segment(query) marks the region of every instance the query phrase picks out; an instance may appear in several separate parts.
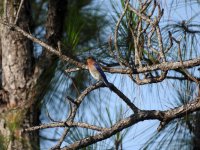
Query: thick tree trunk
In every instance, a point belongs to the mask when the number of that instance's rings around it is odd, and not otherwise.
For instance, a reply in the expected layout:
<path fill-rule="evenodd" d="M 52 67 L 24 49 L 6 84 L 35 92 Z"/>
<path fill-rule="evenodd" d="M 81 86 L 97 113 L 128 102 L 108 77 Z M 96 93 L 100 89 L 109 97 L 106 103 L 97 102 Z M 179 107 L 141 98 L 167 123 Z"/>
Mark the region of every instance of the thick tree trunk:
<path fill-rule="evenodd" d="M 33 86 L 33 79 L 32 79 L 34 67 L 33 51 L 32 46 L 32 42 L 19 33 L 1 24 L 0 28 L 1 32 L 2 63 L 2 97 L 0 105 L 1 105 L 0 110 L 1 114 L 0 119 L 0 135 L 2 139 L 4 139 L 0 145 L 5 148 L 10 150 L 37 149 L 31 145 L 38 145 L 34 142 L 38 142 L 38 138 L 33 139 L 33 135 L 29 135 L 22 132 L 24 126 L 31 126 L 34 121 L 32 116 L 30 116 L 34 114 L 29 113 L 30 109 L 21 108 L 24 104 L 31 100 L 31 90 Z M 31 17 L 29 1 L 25 0 L 21 8 L 18 18 L 17 25 L 23 29 L 30 32 L 30 27 Z M 6 0 L 4 6 L 4 10 L 3 19 L 10 23 L 14 23 L 19 6 L 20 0 L 12 1 L 14 0 Z"/>
<path fill-rule="evenodd" d="M 39 139 L 38 132 L 27 134 L 22 132 L 24 128 L 28 126 L 32 126 L 38 123 L 38 110 L 39 108 L 32 106 L 34 97 L 38 97 L 38 94 L 42 88 L 44 91 L 45 84 L 40 84 L 38 92 L 37 91 L 33 92 L 34 81 L 41 81 L 33 78 L 38 78 L 41 73 L 46 75 L 46 69 L 54 63 L 53 59 L 56 57 L 44 52 L 43 56 L 39 64 L 43 64 L 40 67 L 41 71 L 34 75 L 34 70 L 35 68 L 33 56 L 32 42 L 23 36 L 19 33 L 3 25 L 0 25 L 0 37 L 1 41 L 0 46 L 2 50 L 2 77 L 0 105 L 0 149 L 18 150 L 39 149 Z M 57 0 L 59 1 L 50 0 L 47 20 L 46 27 L 46 36 L 47 42 L 51 45 L 55 47 L 57 46 L 57 42 L 61 39 L 62 35 L 64 21 L 67 4 L 67 0 Z M 24 30 L 30 32 L 31 30 L 30 24 L 31 20 L 31 9 L 28 0 L 25 0 L 23 4 L 18 17 L 17 25 L 21 27 Z M 12 1 L 14 0 L 7 0 L 4 6 L 4 10 L 3 19 L 10 23 L 14 23 L 19 6 L 20 0 Z M 46 79 L 40 83 L 46 83 L 50 81 Z"/>
<path fill-rule="evenodd" d="M 7 27 L 6 26 L 2 26 L 2 31 L 1 29 L 2 37 L 1 35 L 2 43 L 2 60 L 3 78 L 3 82 L 2 84 L 3 88 L 7 95 L 4 100 L 8 103 L 10 107 L 14 107 L 15 106 L 19 103 L 27 100 L 28 96 L 27 88 L 28 89 L 29 89 L 31 85 L 30 83 L 32 75 L 33 69 L 33 61 L 32 42 L 22 35 L 20 33 L 13 31 Z M 28 5 L 26 1 L 22 8 L 19 17 L 18 25 L 22 28 L 27 31 L 30 30 L 30 16 Z M 7 2 L 7 18 L 9 22 L 13 23 L 15 18 L 15 9 L 13 5 L 13 1 L 9 0 Z"/>

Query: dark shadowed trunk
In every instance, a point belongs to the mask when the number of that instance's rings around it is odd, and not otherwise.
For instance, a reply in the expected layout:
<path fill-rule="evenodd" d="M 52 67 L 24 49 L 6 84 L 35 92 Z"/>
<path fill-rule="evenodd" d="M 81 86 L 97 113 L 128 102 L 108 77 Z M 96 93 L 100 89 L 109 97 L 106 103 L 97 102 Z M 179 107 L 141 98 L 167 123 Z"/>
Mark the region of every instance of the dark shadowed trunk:
<path fill-rule="evenodd" d="M 58 48 L 58 43 L 62 38 L 63 30 L 65 19 L 65 15 L 67 11 L 67 0 L 50 0 L 48 4 L 48 11 L 46 23 L 46 33 L 45 35 L 46 43 L 50 45 L 55 48 Z M 54 74 L 55 69 L 57 65 L 58 57 L 49 52 L 45 50 L 43 50 L 42 55 L 39 60 L 38 65 L 40 72 L 41 75 L 38 81 L 39 83 L 38 91 L 43 91 L 43 92 L 37 94 L 40 94 L 36 97 L 42 98 L 44 96 L 45 92 L 44 92 L 47 88 Z"/>

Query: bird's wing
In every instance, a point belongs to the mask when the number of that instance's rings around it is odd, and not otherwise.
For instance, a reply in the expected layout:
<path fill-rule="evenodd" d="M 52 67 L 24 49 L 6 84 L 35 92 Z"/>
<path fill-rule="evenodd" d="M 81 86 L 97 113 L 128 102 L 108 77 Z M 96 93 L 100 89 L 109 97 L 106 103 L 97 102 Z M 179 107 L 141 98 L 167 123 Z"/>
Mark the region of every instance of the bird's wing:
<path fill-rule="evenodd" d="M 104 81 L 104 82 L 108 83 L 108 81 L 105 74 L 104 73 L 100 66 L 96 63 L 94 63 L 94 65 L 97 70 L 101 75 Z"/>

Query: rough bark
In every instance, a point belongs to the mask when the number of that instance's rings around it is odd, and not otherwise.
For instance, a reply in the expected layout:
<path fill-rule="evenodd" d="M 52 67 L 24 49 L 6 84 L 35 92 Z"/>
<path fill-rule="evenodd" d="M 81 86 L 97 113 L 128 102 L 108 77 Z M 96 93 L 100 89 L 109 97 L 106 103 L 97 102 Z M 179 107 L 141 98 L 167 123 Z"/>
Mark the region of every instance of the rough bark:
<path fill-rule="evenodd" d="M 1 32 L 0 34 L 0 90 L 2 90 L 2 55 L 1 42 Z M 2 96 L 0 93 L 0 102 L 2 102 Z"/>
<path fill-rule="evenodd" d="M 33 59 L 32 46 L 32 42 L 20 34 L 12 30 L 5 26 L 2 26 L 1 30 L 2 36 L 1 35 L 2 43 L 2 57 L 3 81 L 2 85 L 5 93 L 6 95 L 4 99 L 8 103 L 10 107 L 14 107 L 15 106 L 22 101 L 26 101 L 28 96 L 28 92 L 25 90 L 30 88 L 31 84 L 30 83 L 32 75 L 33 69 Z M 26 1 L 21 10 L 20 16 L 18 21 L 19 23 L 18 25 L 25 30 L 28 31 L 30 30 L 29 26 L 30 22 L 30 15 L 29 11 L 28 4 Z M 14 14 L 16 13 L 14 9 L 16 9 L 13 5 L 13 1 L 7 1 L 7 15 L 4 17 L 10 22 L 14 22 L 15 16 Z"/>
<path fill-rule="evenodd" d="M 33 143 L 38 139 L 33 140 L 33 135 L 23 134 L 22 130 L 24 126 L 29 126 L 34 124 L 32 114 L 29 115 L 29 109 L 20 108 L 20 106 L 31 100 L 31 95 L 30 91 L 33 85 L 32 78 L 34 67 L 33 50 L 32 46 L 32 42 L 21 34 L 4 25 L 0 25 L 1 35 L 2 61 L 2 97 L 0 105 L 0 110 L 1 114 L 0 119 L 0 135 L 5 139 L 3 143 L 5 148 L 11 150 L 31 149 L 35 149 L 32 145 L 37 144 Z M 16 24 L 28 32 L 30 32 L 31 15 L 29 1 L 26 0 L 22 5 Z M 7 0 L 4 5 L 4 10 L 3 19 L 8 22 L 11 23 L 15 22 L 18 9 L 20 4 L 20 0 L 15 1 Z"/>

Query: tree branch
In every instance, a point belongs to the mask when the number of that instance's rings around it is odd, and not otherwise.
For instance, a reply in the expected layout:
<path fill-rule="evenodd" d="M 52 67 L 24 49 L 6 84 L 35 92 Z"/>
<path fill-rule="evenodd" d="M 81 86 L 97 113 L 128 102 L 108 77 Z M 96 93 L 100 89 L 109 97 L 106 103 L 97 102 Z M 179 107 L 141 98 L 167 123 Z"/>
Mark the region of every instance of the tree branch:
<path fill-rule="evenodd" d="M 125 6 L 125 7 L 122 14 L 119 19 L 116 25 L 114 35 L 114 42 L 116 53 L 117 51 L 116 59 L 121 66 L 125 66 L 124 65 L 128 67 L 130 65 L 125 61 L 127 60 L 123 59 L 122 55 L 118 47 L 118 32 L 119 26 L 127 10 L 129 2 L 129 0 L 127 0 Z"/>
<path fill-rule="evenodd" d="M 170 70 L 174 70 L 182 68 L 182 67 L 187 68 L 191 68 L 197 66 L 199 66 L 200 64 L 200 57 L 198 58 L 184 61 L 183 64 L 179 61 L 173 62 L 162 62 L 164 63 L 148 66 L 136 68 L 134 70 L 127 68 L 112 68 L 104 67 L 106 71 L 112 73 L 129 74 L 135 74 L 148 72 L 152 71 L 161 70 L 165 71 Z"/>
<path fill-rule="evenodd" d="M 78 127 L 90 129 L 98 131 L 103 131 L 107 129 L 105 128 L 99 127 L 94 125 L 86 124 L 88 123 L 78 122 L 74 122 L 72 123 L 68 121 L 66 122 L 61 122 L 55 123 L 43 124 L 38 126 L 30 127 L 24 130 L 24 131 L 28 132 L 29 131 L 33 131 L 37 130 L 50 128 L 61 127 L 71 127 L 69 128 L 74 127 Z"/>
<path fill-rule="evenodd" d="M 153 119 L 168 122 L 175 118 L 179 118 L 185 115 L 186 113 L 189 114 L 195 111 L 200 110 L 200 100 L 198 99 L 195 100 L 183 106 L 179 107 L 166 111 L 146 110 L 140 111 L 136 114 L 134 114 L 122 120 L 115 124 L 110 128 L 100 133 L 93 136 L 90 136 L 88 137 L 75 142 L 72 144 L 61 149 L 63 150 L 67 150 L 83 148 L 87 146 L 95 143 L 99 141 L 104 140 L 112 136 L 118 132 L 122 131 L 122 130 L 131 126 L 141 121 L 147 120 L 151 120 Z"/>
<path fill-rule="evenodd" d="M 13 24 L 8 23 L 1 20 L 0 19 L 0 23 L 9 27 L 12 29 L 17 30 L 15 31 L 19 32 L 26 37 L 36 43 L 40 45 L 50 52 L 61 58 L 63 60 L 67 62 L 75 65 L 81 68 L 85 69 L 87 68 L 86 65 L 80 62 L 76 61 L 65 55 L 60 55 L 60 52 L 56 49 L 50 46 L 44 42 L 36 38 L 32 35 L 28 33 L 19 27 Z"/>
<path fill-rule="evenodd" d="M 21 11 L 22 5 L 24 1 L 25 0 L 21 0 L 20 3 L 17 13 L 15 19 L 14 24 L 16 25 L 18 20 L 20 11 Z"/>
<path fill-rule="evenodd" d="M 131 102 L 131 100 L 126 96 L 119 90 L 111 83 L 109 83 L 110 87 L 113 91 L 115 93 L 130 107 L 134 112 L 135 113 L 136 113 L 140 110 Z"/>
<path fill-rule="evenodd" d="M 74 104 L 71 111 L 70 115 L 66 121 L 71 122 L 69 123 L 73 123 L 75 117 L 78 109 L 80 105 L 84 99 L 87 94 L 97 88 L 101 86 L 102 84 L 101 82 L 97 82 L 97 83 L 88 87 L 79 95 L 77 99 L 74 100 L 73 104 Z M 68 133 L 69 133 L 70 129 L 69 127 L 66 127 L 62 135 L 57 144 L 53 147 L 50 149 L 52 150 L 60 148 L 61 145 Z M 73 101 L 72 99 L 68 97 L 71 103 L 72 100 Z"/>
<path fill-rule="evenodd" d="M 153 71 L 158 70 L 163 70 L 163 71 L 179 69 L 183 67 L 186 68 L 191 68 L 200 65 L 200 58 L 196 58 L 196 59 L 187 60 L 183 62 L 183 65 L 180 61 L 172 62 L 164 62 L 162 63 L 149 66 L 141 67 L 133 69 L 135 70 L 128 68 L 114 68 L 104 67 L 104 70 L 111 73 L 130 74 L 136 74 Z M 50 52 L 56 55 L 62 59 L 83 69 L 87 69 L 86 65 L 80 62 L 78 62 L 64 55 L 60 55 L 60 52 L 55 49 L 44 42 L 36 38 L 30 34 L 23 30 L 19 27 L 15 25 L 0 21 L 0 23 L 5 25 L 9 27 L 14 29 L 22 34 L 26 37 L 33 41 L 33 42 L 37 43 L 43 47 Z"/>

